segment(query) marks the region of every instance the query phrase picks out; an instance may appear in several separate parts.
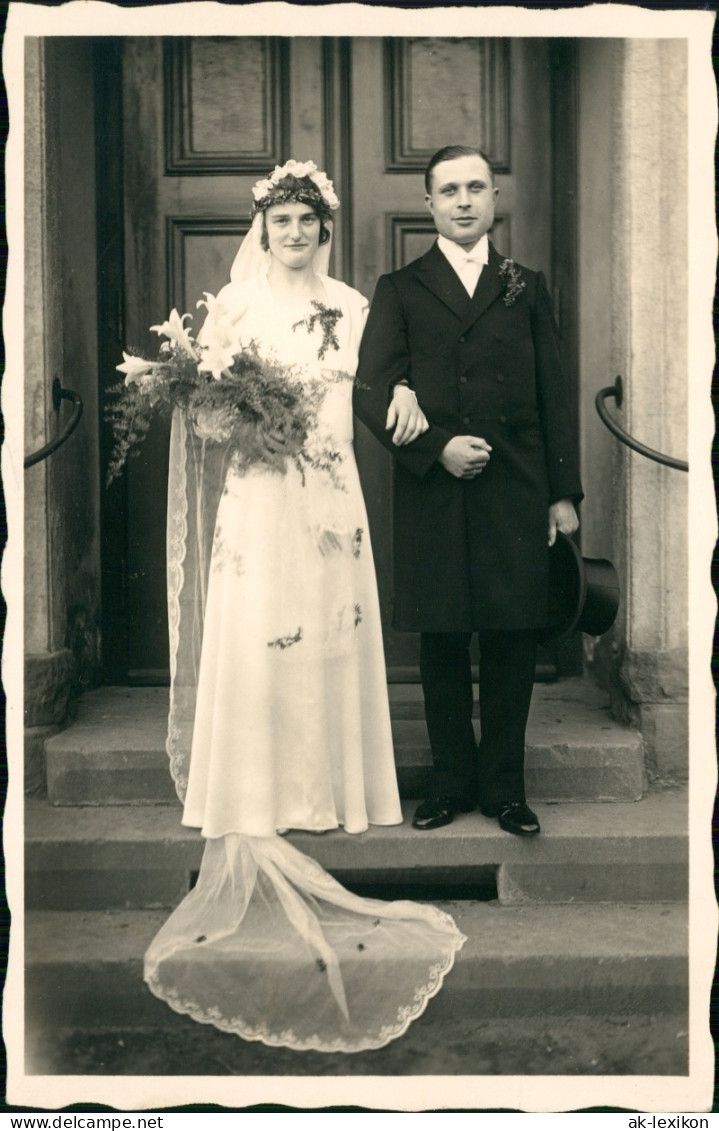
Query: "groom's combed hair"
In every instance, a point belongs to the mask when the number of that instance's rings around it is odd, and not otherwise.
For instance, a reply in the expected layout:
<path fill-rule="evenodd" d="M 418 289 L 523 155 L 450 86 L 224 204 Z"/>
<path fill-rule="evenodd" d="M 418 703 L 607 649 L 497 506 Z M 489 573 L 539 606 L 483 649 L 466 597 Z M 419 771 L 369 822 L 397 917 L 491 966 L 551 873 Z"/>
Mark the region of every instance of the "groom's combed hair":
<path fill-rule="evenodd" d="M 493 185 L 495 178 L 491 162 L 487 155 L 478 147 L 462 145 L 448 145 L 437 151 L 430 159 L 425 172 L 425 186 L 427 194 L 431 194 L 432 178 L 432 172 L 438 164 L 466 156 L 478 156 L 487 164 Z"/>

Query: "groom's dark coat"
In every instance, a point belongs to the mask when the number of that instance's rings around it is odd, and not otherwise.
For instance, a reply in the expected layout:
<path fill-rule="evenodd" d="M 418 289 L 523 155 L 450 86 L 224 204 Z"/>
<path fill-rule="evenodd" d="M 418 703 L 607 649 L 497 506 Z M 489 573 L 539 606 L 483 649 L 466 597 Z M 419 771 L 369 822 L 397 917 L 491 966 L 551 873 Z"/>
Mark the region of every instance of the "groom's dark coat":
<path fill-rule="evenodd" d="M 556 329 L 543 276 L 515 264 L 524 287 L 513 297 L 508 277 L 499 271 L 503 261 L 490 242 L 489 258 L 471 299 L 436 243 L 426 255 L 379 280 L 361 346 L 354 402 L 356 414 L 396 457 L 394 497 L 395 628 L 406 631 L 463 632 L 481 629 L 529 629 L 547 623 L 548 505 L 562 498 L 581 499 L 575 420 L 558 350 Z M 407 379 L 431 427 L 408 446 L 394 447 L 384 422 L 395 383 Z M 493 447 L 487 467 L 472 480 L 460 480 L 448 473 L 436 459 L 448 441 L 459 434 L 483 437 Z"/>

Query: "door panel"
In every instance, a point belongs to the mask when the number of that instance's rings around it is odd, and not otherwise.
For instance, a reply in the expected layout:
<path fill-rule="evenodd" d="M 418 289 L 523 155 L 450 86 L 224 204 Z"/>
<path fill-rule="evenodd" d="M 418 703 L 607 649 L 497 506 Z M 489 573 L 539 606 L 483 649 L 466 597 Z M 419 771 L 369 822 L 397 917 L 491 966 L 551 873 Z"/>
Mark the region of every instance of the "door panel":
<path fill-rule="evenodd" d="M 167 42 L 165 49 L 165 98 L 169 126 L 167 172 L 192 174 L 237 172 L 261 174 L 280 159 L 285 144 L 288 76 L 282 40 L 265 37 L 193 38 Z"/>
<path fill-rule="evenodd" d="M 123 137 L 124 141 L 126 344 L 155 351 L 159 340 L 147 330 L 174 306 L 199 318 L 194 304 L 206 289 L 214 293 L 227 281 L 232 260 L 249 223 L 247 214 L 254 180 L 290 157 L 314 160 L 331 175 L 342 203 L 333 237 L 333 271 L 371 298 L 378 275 L 420 256 L 435 239 L 431 219 L 424 206 L 423 170 L 432 152 L 452 142 L 480 143 L 497 165 L 500 196 L 493 238 L 501 252 L 551 273 L 551 144 L 548 51 L 546 40 L 399 38 L 338 39 L 246 37 L 157 39 L 140 37 L 123 41 Z M 165 600 L 165 532 L 167 429 L 155 427 L 138 458 L 130 461 L 127 479 L 129 680 L 156 683 L 167 678 L 167 638 Z M 374 439 L 358 425 L 357 453 L 368 509 L 377 570 L 390 678 L 404 678 L 416 669 L 416 638 L 392 632 L 391 459 Z"/>

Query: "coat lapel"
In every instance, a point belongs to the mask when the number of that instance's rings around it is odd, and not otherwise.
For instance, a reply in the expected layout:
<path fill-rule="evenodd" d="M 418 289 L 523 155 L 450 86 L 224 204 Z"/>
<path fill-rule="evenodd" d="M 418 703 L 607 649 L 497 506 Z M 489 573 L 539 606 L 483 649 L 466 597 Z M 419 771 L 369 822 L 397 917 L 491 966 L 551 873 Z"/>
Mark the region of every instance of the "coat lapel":
<path fill-rule="evenodd" d="M 456 273 L 435 243 L 419 262 L 418 279 L 461 320 L 465 318 L 471 301 L 467 292 Z"/>
<path fill-rule="evenodd" d="M 465 332 L 504 291 L 504 282 L 499 270 L 503 260 L 490 242 L 488 262 L 482 271 L 476 288 L 462 319 L 461 332 Z"/>
<path fill-rule="evenodd" d="M 470 298 L 456 273 L 435 243 L 420 261 L 418 275 L 419 280 L 460 319 L 460 332 L 465 332 L 504 291 L 504 282 L 499 272 L 502 259 L 490 241 L 488 263 L 483 269 L 473 296 Z"/>

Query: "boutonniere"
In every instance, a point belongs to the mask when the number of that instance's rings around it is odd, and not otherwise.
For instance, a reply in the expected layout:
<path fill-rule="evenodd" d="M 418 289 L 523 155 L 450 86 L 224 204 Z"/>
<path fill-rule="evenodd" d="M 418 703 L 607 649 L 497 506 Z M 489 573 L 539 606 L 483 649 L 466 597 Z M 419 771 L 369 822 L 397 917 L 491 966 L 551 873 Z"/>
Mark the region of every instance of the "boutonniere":
<path fill-rule="evenodd" d="M 516 265 L 512 259 L 505 258 L 501 264 L 499 270 L 500 274 L 503 278 L 505 292 L 503 300 L 505 306 L 512 306 L 526 286 L 526 282 L 523 277 L 521 270 Z"/>

